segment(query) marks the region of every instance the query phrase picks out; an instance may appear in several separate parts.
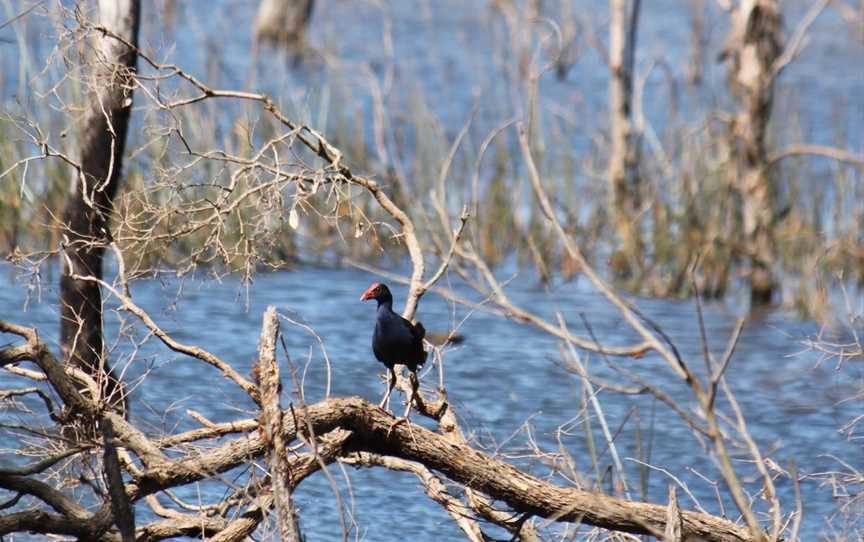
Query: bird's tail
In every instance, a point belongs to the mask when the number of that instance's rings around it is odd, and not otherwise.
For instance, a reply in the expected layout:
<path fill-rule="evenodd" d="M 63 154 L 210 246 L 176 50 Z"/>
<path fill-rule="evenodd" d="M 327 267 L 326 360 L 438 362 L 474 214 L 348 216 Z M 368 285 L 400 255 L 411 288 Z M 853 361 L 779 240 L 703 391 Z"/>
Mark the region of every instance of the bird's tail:
<path fill-rule="evenodd" d="M 427 332 L 421 322 L 416 322 L 412 327 L 412 332 L 416 338 L 420 341 L 421 347 L 422 349 L 423 340 Z M 423 348 L 423 354 L 422 358 L 418 364 L 418 367 L 422 366 L 426 361 L 428 357 L 428 352 Z"/>

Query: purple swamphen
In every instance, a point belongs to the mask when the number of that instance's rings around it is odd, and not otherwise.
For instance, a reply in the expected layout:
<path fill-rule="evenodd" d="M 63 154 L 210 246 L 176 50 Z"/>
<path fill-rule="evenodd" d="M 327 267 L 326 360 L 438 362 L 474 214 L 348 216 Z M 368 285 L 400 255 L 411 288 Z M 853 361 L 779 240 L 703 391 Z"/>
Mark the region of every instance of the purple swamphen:
<path fill-rule="evenodd" d="M 396 383 L 396 375 L 393 365 L 400 364 L 405 365 L 413 375 L 411 396 L 408 400 L 408 408 L 405 413 L 410 409 L 418 385 L 417 370 L 425 362 L 427 354 L 422 346 L 425 330 L 421 323 L 412 323 L 392 310 L 393 298 L 388 286 L 375 282 L 361 295 L 361 301 L 375 299 L 378 303 L 376 323 L 372 340 L 373 351 L 377 359 L 389 369 L 388 387 L 380 406 L 388 405 L 392 390 Z"/>

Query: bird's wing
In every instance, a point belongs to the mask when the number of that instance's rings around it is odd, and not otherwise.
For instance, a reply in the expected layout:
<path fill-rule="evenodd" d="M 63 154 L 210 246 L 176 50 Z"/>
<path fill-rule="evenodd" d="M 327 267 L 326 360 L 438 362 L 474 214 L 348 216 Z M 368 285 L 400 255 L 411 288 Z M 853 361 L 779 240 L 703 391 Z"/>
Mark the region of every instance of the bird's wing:
<path fill-rule="evenodd" d="M 418 349 L 418 353 L 419 357 L 416 361 L 417 366 L 421 366 L 425 364 L 428 354 L 423 345 L 423 339 L 425 336 L 426 331 L 422 323 L 418 322 L 414 324 L 407 322 Z"/>
<path fill-rule="evenodd" d="M 421 341 L 425 336 L 426 331 L 421 322 L 417 322 L 416 325 L 406 321 L 413 336 L 417 341 Z"/>

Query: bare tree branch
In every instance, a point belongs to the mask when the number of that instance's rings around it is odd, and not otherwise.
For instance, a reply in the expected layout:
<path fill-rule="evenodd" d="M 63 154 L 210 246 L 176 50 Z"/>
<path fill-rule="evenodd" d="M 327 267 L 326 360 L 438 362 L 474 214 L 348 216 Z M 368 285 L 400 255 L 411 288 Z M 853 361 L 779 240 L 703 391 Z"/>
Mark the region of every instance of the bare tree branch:
<path fill-rule="evenodd" d="M 771 153 L 768 157 L 768 163 L 773 165 L 785 158 L 804 155 L 823 156 L 841 162 L 849 163 L 860 167 L 864 167 L 864 156 L 854 154 L 853 152 L 824 145 L 808 144 L 795 144 Z"/>
<path fill-rule="evenodd" d="M 273 493 L 278 525 L 282 540 L 289 542 L 300 542 L 302 538 L 293 501 L 290 466 L 287 456 L 287 444 L 283 439 L 282 411 L 280 407 L 280 398 L 282 386 L 279 373 L 279 367 L 276 355 L 276 342 L 279 331 L 279 322 L 275 307 L 269 305 L 264 315 L 259 347 L 259 360 L 254 369 L 254 373 L 259 383 L 259 391 L 262 408 L 261 432 L 269 444 L 267 456 L 270 465 L 271 487 Z"/>

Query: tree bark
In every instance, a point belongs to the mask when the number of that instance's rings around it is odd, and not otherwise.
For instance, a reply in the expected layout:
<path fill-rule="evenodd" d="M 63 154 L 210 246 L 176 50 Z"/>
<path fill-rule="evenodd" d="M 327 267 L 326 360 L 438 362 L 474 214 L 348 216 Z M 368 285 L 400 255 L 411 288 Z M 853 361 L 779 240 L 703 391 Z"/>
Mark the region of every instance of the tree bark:
<path fill-rule="evenodd" d="M 112 209 L 112 201 L 121 179 L 122 160 L 132 102 L 133 76 L 137 58 L 136 52 L 112 37 L 98 36 L 89 82 L 90 94 L 81 134 L 80 169 L 72 180 L 69 197 L 63 215 L 64 237 L 60 286 L 61 320 L 60 341 L 66 362 L 85 370 L 98 382 L 103 383 L 103 389 L 110 404 L 122 403 L 120 387 L 106 363 L 104 353 L 101 291 L 97 283 L 76 278 L 82 276 L 102 277 L 103 256 L 106 244 L 110 243 L 109 219 Z M 137 46 L 140 10 L 139 0 L 99 0 L 99 23 Z"/>
<path fill-rule="evenodd" d="M 135 515 L 134 510 L 124 490 L 121 465 L 115 443 L 115 435 L 111 419 L 106 417 L 101 420 L 103 442 L 103 466 L 114 522 L 120 531 L 122 542 L 135 542 Z"/>
<path fill-rule="evenodd" d="M 619 273 L 627 276 L 640 267 L 643 252 L 638 215 L 640 206 L 638 166 L 638 138 L 634 128 L 633 115 L 633 86 L 636 39 L 640 6 L 640 0 L 610 0 L 611 11 L 609 65 L 611 73 L 609 87 L 610 107 L 611 145 L 607 176 L 610 184 L 611 208 L 624 259 L 618 267 Z M 630 5 L 632 9 L 628 15 Z"/>
<path fill-rule="evenodd" d="M 287 456 L 289 443 L 284 441 L 282 423 L 282 411 L 280 407 L 281 383 L 276 352 L 276 342 L 279 329 L 277 310 L 270 305 L 265 312 L 259 346 L 259 360 L 255 370 L 259 386 L 262 409 L 262 415 L 260 431 L 269 445 L 267 456 L 270 467 L 271 487 L 281 539 L 285 542 L 303 542 L 297 520 L 296 511 L 293 501 L 290 463 Z"/>
<path fill-rule="evenodd" d="M 662 542 L 682 542 L 681 532 L 682 528 L 680 510 L 677 499 L 676 488 L 674 485 L 670 485 L 668 491 L 668 501 L 666 525 Z"/>
<path fill-rule="evenodd" d="M 735 162 L 732 172 L 732 183 L 741 196 L 744 243 L 750 268 L 751 305 L 764 305 L 770 303 L 776 286 L 771 269 L 775 258 L 775 246 L 772 232 L 776 218 L 775 191 L 770 177 L 766 138 L 773 103 L 774 63 L 782 53 L 781 36 L 781 15 L 778 0 L 741 0 L 732 12 L 732 27 L 724 53 L 729 65 L 729 74 L 732 93 L 738 102 L 739 110 L 733 120 L 730 133 L 730 142 Z"/>
<path fill-rule="evenodd" d="M 507 503 L 516 513 L 527 513 L 566 522 L 579 522 L 609 529 L 637 534 L 655 534 L 664 532 L 667 520 L 667 506 L 630 501 L 602 494 L 557 486 L 525 473 L 511 465 L 493 458 L 466 445 L 457 444 L 443 436 L 411 423 L 393 424 L 392 415 L 357 398 L 328 400 L 308 407 L 308 420 L 299 421 L 310 423 L 318 435 L 340 428 L 350 430 L 353 436 L 347 444 L 348 448 L 398 457 L 419 463 L 475 490 Z M 706 514 L 684 511 L 680 515 L 682 539 L 702 539 L 715 542 L 748 541 L 754 540 L 746 527 Z M 286 426 L 288 432 L 296 429 Z"/>

